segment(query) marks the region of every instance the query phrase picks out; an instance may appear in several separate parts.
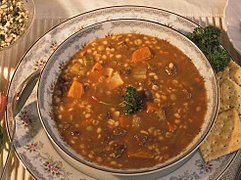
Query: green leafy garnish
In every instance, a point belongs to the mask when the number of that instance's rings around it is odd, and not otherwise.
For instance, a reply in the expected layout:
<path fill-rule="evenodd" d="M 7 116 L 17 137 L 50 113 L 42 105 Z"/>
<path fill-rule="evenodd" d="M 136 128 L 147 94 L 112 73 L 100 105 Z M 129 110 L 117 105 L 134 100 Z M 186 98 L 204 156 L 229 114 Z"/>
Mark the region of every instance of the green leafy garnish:
<path fill-rule="evenodd" d="M 125 94 L 123 96 L 123 102 L 121 104 L 122 107 L 124 107 L 124 112 L 129 115 L 137 112 L 142 110 L 144 105 L 144 101 L 141 95 L 139 95 L 136 89 L 132 86 L 127 86 L 126 89 Z"/>
<path fill-rule="evenodd" d="M 220 34 L 220 29 L 217 28 L 217 27 L 209 25 L 210 26 L 204 27 L 206 28 L 200 27 L 195 28 L 193 32 L 188 34 L 187 37 L 193 41 L 206 55 L 209 60 L 209 61 L 216 72 L 223 71 L 224 69 L 228 64 L 230 60 L 230 56 L 226 50 L 220 46 L 219 38 Z"/>

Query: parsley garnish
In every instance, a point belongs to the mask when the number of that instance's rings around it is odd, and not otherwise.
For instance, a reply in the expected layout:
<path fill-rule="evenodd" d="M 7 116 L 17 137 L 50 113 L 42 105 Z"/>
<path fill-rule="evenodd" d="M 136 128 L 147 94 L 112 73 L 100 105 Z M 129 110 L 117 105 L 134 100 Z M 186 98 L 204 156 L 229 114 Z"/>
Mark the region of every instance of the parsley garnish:
<path fill-rule="evenodd" d="M 210 25 L 204 28 L 202 27 L 199 27 L 195 28 L 193 32 L 188 34 L 187 37 L 191 39 L 206 55 L 209 60 L 210 63 L 216 72 L 223 71 L 224 69 L 228 64 L 230 60 L 230 56 L 226 50 L 220 46 L 220 45 L 219 39 L 220 35 L 221 30 L 216 27 Z"/>
<path fill-rule="evenodd" d="M 121 104 L 122 107 L 124 107 L 124 112 L 129 115 L 137 112 L 142 110 L 144 105 L 144 101 L 142 97 L 138 94 L 137 90 L 132 86 L 127 86 L 126 89 L 125 94 L 123 96 L 123 102 Z"/>

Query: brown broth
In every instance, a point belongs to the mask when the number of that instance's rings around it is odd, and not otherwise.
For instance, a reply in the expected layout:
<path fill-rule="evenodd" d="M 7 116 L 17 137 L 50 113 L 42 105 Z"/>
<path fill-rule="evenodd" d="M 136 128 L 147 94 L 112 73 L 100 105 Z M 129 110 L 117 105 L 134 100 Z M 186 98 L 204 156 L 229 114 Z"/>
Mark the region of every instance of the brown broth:
<path fill-rule="evenodd" d="M 54 103 L 54 118 L 63 137 L 72 148 L 86 159 L 92 162 L 114 168 L 123 169 L 136 169 L 150 167 L 165 162 L 181 153 L 193 140 L 195 136 L 199 133 L 204 120 L 207 107 L 207 97 L 203 79 L 194 65 L 189 58 L 176 47 L 164 40 L 149 36 L 140 34 L 121 34 L 110 36 L 91 42 L 77 52 L 65 67 L 62 72 L 55 87 L 53 99 Z M 128 84 L 135 87 L 139 93 L 141 91 L 148 95 L 145 100 L 144 108 L 139 112 L 127 116 L 120 105 L 123 100 L 123 95 Z M 152 55 L 137 62 L 133 62 L 133 52 L 142 47 L 148 47 Z M 81 86 L 80 90 L 73 87 L 74 91 L 70 93 L 73 82 L 77 82 Z M 147 109 L 152 106 L 151 110 L 147 114 Z M 114 81 L 114 77 L 122 78 Z"/>

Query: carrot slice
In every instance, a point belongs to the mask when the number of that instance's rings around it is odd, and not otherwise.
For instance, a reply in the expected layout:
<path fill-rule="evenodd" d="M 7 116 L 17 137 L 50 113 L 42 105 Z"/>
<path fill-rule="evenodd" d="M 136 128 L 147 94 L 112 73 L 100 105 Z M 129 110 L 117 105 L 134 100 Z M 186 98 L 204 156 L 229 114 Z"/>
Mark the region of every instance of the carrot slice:
<path fill-rule="evenodd" d="M 146 111 L 149 115 L 149 113 L 153 113 L 158 110 L 158 107 L 156 103 L 152 102 L 146 102 Z"/>
<path fill-rule="evenodd" d="M 150 49 L 147 47 L 142 47 L 133 52 L 132 57 L 132 61 L 135 63 L 145 60 L 149 60 L 147 59 L 151 58 L 152 55 Z"/>
<path fill-rule="evenodd" d="M 127 127 L 131 125 L 131 118 L 127 116 L 120 116 L 118 120 L 119 120 L 119 123 L 121 127 Z"/>
<path fill-rule="evenodd" d="M 77 98 L 81 98 L 81 97 L 83 94 L 83 84 L 75 80 L 72 82 L 72 83 L 68 92 L 68 96 L 67 94 L 68 97 Z"/>

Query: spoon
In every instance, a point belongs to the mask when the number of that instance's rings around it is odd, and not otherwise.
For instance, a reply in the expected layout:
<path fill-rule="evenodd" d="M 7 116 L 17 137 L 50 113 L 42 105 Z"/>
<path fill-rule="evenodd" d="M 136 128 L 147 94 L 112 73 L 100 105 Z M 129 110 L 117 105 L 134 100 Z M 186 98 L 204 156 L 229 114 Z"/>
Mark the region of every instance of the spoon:
<path fill-rule="evenodd" d="M 0 177 L 0 180 L 2 180 L 4 175 L 7 168 L 8 163 L 13 146 L 14 142 L 14 138 L 16 129 L 16 122 L 15 118 L 17 115 L 21 110 L 32 92 L 39 78 L 41 71 L 42 70 L 38 69 L 29 76 L 22 82 L 12 100 L 12 104 L 13 120 L 13 127 L 12 140 L 10 143 L 8 152 L 6 160 Z"/>

